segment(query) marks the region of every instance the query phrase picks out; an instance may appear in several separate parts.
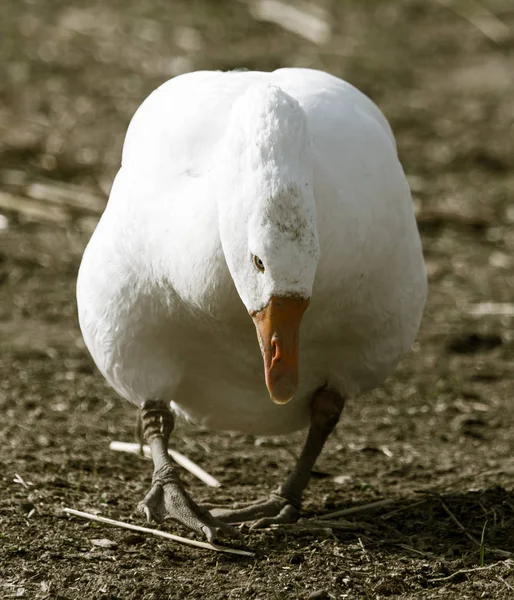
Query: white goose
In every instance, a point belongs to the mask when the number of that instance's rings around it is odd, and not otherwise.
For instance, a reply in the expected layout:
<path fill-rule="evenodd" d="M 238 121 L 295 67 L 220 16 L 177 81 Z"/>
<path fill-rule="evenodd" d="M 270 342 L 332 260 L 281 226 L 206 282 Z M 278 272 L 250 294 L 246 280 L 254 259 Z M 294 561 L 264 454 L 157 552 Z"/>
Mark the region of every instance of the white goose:
<path fill-rule="evenodd" d="M 281 69 L 274 72 L 195 72 L 178 77 L 162 85 L 142 104 L 129 126 L 120 167 L 107 207 L 82 259 L 77 290 L 80 323 L 86 343 L 101 373 L 122 396 L 141 408 L 144 433 L 152 448 L 154 471 L 152 489 L 140 505 L 150 519 L 173 518 L 211 539 L 234 532 L 229 522 L 254 521 L 254 527 L 297 519 L 302 495 L 315 461 L 342 411 L 344 400 L 380 384 L 411 345 L 418 329 L 426 297 L 426 273 L 408 185 L 397 156 L 394 138 L 385 117 L 368 98 L 346 82 L 322 72 L 306 69 Z M 259 434 L 284 434 L 310 426 L 303 453 L 288 479 L 269 498 L 245 508 L 214 514 L 195 504 L 181 484 L 166 451 L 173 422 L 170 407 L 209 427 Z"/>

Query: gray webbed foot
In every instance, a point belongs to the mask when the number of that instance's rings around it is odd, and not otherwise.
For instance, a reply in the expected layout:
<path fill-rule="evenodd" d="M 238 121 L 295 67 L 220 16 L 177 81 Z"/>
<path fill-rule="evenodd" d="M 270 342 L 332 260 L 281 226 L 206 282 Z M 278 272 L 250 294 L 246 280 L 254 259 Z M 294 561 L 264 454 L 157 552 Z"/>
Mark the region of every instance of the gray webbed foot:
<path fill-rule="evenodd" d="M 236 523 L 251 522 L 251 528 L 262 528 L 274 524 L 286 524 L 296 522 L 300 515 L 300 509 L 303 492 L 311 476 L 311 472 L 327 438 L 337 423 L 344 405 L 344 400 L 338 393 L 322 387 L 313 396 L 311 408 L 311 424 L 307 438 L 301 454 L 294 468 L 285 481 L 269 498 L 240 508 L 224 509 L 214 508 L 210 513 L 217 518 L 228 523 Z"/>
<path fill-rule="evenodd" d="M 280 524 L 293 523 L 297 521 L 300 515 L 300 510 L 288 500 L 276 493 L 272 493 L 268 499 L 260 500 L 243 507 L 230 509 L 218 508 L 211 510 L 211 514 L 218 519 L 227 523 L 251 523 L 250 529 L 264 528 L 274 524 Z"/>
<path fill-rule="evenodd" d="M 223 538 L 241 539 L 241 532 L 211 515 L 209 511 L 197 505 L 186 492 L 181 485 L 175 482 L 154 482 L 150 491 L 138 505 L 138 509 L 146 515 L 148 521 L 153 520 L 161 524 L 166 518 L 175 520 L 192 530 L 207 538 L 208 542 L 213 543 Z"/>

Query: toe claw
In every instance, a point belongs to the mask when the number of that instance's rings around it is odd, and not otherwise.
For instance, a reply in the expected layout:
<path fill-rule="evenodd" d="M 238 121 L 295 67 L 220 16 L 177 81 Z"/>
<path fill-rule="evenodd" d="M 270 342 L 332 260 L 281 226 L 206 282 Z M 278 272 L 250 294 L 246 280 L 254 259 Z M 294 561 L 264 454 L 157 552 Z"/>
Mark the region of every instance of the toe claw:
<path fill-rule="evenodd" d="M 164 515 L 161 508 L 163 499 L 163 491 L 162 486 L 156 484 L 138 505 L 138 510 L 144 514 L 148 523 L 154 521 L 160 524 L 164 519 Z"/>
<path fill-rule="evenodd" d="M 264 517 L 255 521 L 248 526 L 252 530 L 257 529 L 261 529 L 269 527 L 274 521 L 274 518 Z"/>
<path fill-rule="evenodd" d="M 207 525 L 206 525 L 202 527 L 202 531 L 203 531 L 206 537 L 208 542 L 212 544 L 214 543 L 218 536 L 218 528 L 214 528 Z"/>

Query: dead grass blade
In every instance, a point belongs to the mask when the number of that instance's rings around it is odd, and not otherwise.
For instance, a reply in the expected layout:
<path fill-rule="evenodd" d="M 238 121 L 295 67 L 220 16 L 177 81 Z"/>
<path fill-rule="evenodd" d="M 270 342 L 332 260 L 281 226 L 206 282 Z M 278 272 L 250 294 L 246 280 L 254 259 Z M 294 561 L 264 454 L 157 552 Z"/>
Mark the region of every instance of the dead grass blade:
<path fill-rule="evenodd" d="M 375 501 L 370 503 L 355 507 L 344 509 L 329 513 L 316 517 L 317 520 L 321 520 L 332 519 L 338 517 L 352 515 L 370 511 L 387 506 L 395 502 L 395 500 L 391 499 L 382 499 L 384 500 Z"/>
<path fill-rule="evenodd" d="M 468 309 L 468 314 L 478 317 L 489 316 L 497 316 L 514 317 L 514 303 L 506 303 L 484 302 L 470 305 Z"/>
<path fill-rule="evenodd" d="M 445 577 L 435 578 L 428 580 L 430 583 L 437 582 L 448 581 L 459 575 L 468 574 L 489 570 L 500 565 L 511 566 L 512 561 L 506 560 L 508 561 L 499 561 L 495 563 L 483 567 L 479 567 L 467 569 L 461 569 Z"/>
<path fill-rule="evenodd" d="M 187 545 L 228 554 L 233 554 L 241 556 L 253 557 L 254 553 L 250 551 L 241 550 L 204 542 L 193 540 L 158 530 L 143 527 L 95 515 L 89 513 L 68 508 L 63 508 L 65 513 L 93 521 L 103 523 L 130 530 L 153 535 Z"/>
<path fill-rule="evenodd" d="M 168 449 L 168 452 L 175 462 L 184 468 L 207 485 L 211 487 L 220 487 L 221 483 L 215 478 L 200 467 L 183 454 L 172 449 Z M 121 451 L 136 454 L 140 454 L 141 446 L 137 443 L 132 443 L 117 441 L 111 441 L 109 448 L 114 451 Z M 143 445 L 142 448 L 144 456 L 151 459 L 151 448 L 147 445 Z"/>
<path fill-rule="evenodd" d="M 330 14 L 319 5 L 304 1 L 286 2 L 282 0 L 250 0 L 250 9 L 252 16 L 257 20 L 270 22 L 315 44 L 321 45 L 327 43 L 330 39 L 331 35 Z"/>
<path fill-rule="evenodd" d="M 350 532 L 367 531 L 374 531 L 374 528 L 369 524 L 356 521 L 336 520 L 330 520 L 326 519 L 322 521 L 315 519 L 302 519 L 298 524 L 306 527 L 323 528 L 328 528 L 337 530 Z"/>
<path fill-rule="evenodd" d="M 19 473 L 15 473 L 15 477 L 13 478 L 13 482 L 21 484 L 24 488 L 29 489 L 29 484 L 26 482 L 25 481 Z"/>
<path fill-rule="evenodd" d="M 389 512 L 379 517 L 383 520 L 387 520 L 400 513 L 421 505 L 426 503 L 428 499 L 424 499 L 419 501 L 416 501 Z"/>
<path fill-rule="evenodd" d="M 501 21 L 485 6 L 477 0 L 468 0 L 463 3 L 453 0 L 436 0 L 441 4 L 462 18 L 466 20 L 477 29 L 485 36 L 495 43 L 499 44 L 510 38 L 512 33 L 509 27 Z"/>
<path fill-rule="evenodd" d="M 69 223 L 69 216 L 67 212 L 63 207 L 56 205 L 49 205 L 36 200 L 19 195 L 9 193 L 0 190 L 0 210 L 15 212 L 22 215 L 27 219 L 49 223 Z"/>

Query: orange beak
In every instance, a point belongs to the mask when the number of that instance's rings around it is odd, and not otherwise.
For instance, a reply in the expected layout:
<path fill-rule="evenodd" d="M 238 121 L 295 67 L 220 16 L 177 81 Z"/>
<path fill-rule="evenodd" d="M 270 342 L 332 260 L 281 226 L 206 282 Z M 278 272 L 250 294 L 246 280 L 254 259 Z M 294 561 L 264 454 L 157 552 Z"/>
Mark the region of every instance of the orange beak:
<path fill-rule="evenodd" d="M 302 317 L 309 304 L 309 299 L 294 297 L 283 297 L 273 296 L 266 307 L 259 311 L 250 313 L 256 327 L 260 347 L 264 362 L 266 384 L 272 400 L 277 404 L 285 404 L 292 398 L 298 387 L 298 380 L 299 330 Z"/>

